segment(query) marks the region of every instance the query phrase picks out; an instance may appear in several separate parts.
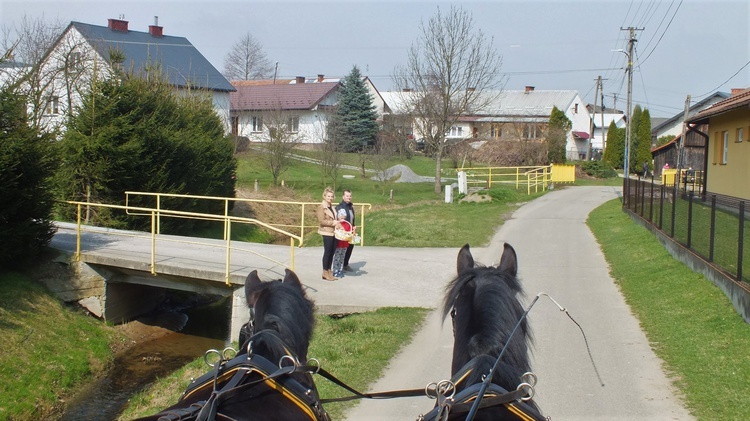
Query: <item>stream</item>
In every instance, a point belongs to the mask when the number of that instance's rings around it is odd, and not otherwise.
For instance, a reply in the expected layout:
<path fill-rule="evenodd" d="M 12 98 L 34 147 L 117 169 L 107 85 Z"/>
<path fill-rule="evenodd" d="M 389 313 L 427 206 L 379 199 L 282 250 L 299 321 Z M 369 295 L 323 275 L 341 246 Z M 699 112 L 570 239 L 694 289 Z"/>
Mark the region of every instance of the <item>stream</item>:
<path fill-rule="evenodd" d="M 170 332 L 156 338 L 139 343 L 115 356 L 112 366 L 103 376 L 84 387 L 67 405 L 66 411 L 60 419 L 67 421 L 92 420 L 115 420 L 125 408 L 131 396 L 153 382 L 156 378 L 164 376 L 201 356 L 209 349 L 221 349 L 225 346 L 224 338 L 228 337 L 227 326 L 228 315 L 227 300 L 206 306 L 154 315 L 137 320 L 153 326 L 161 326 L 180 331 Z"/>

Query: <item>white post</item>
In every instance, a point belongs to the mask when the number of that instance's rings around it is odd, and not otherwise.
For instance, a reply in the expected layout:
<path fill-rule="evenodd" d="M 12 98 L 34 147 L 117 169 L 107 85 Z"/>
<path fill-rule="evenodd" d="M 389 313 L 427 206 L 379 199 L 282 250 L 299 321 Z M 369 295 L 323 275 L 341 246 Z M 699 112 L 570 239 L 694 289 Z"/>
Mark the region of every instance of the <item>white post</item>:
<path fill-rule="evenodd" d="M 458 174 L 458 190 L 459 194 L 467 194 L 468 192 L 467 179 L 467 175 L 465 171 L 459 171 Z"/>
<path fill-rule="evenodd" d="M 453 194 L 452 185 L 448 184 L 446 185 L 445 186 L 445 203 L 452 203 L 453 199 Z"/>

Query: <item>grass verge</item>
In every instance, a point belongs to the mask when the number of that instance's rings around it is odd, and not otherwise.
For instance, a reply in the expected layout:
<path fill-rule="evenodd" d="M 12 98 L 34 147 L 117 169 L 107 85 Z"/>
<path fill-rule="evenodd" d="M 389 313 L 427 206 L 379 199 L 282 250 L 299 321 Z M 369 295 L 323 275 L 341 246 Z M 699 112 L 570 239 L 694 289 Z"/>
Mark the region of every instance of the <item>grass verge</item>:
<path fill-rule="evenodd" d="M 91 317 L 70 310 L 49 294 L 46 289 L 25 275 L 14 272 L 1 272 L 0 278 L 0 334 L 3 344 L 0 358 L 0 419 L 52 419 L 66 397 L 93 373 L 99 372 L 111 361 L 112 355 L 109 344 L 115 337 L 113 332 Z"/>
<path fill-rule="evenodd" d="M 419 308 L 383 308 L 376 311 L 351 315 L 341 318 L 335 318 L 324 315 L 316 315 L 316 327 L 314 336 L 308 355 L 319 360 L 322 366 L 347 384 L 361 391 L 381 376 L 389 361 L 402 347 L 406 345 L 423 322 L 428 310 Z M 201 357 L 170 375 L 160 379 L 151 386 L 133 397 L 128 407 L 119 419 L 126 420 L 155 413 L 176 402 L 192 378 L 197 378 L 208 370 Z M 329 398 L 348 395 L 345 391 L 321 377 L 315 379 L 321 398 Z M 347 408 L 353 406 L 357 402 L 344 402 L 325 405 L 332 419 L 342 419 Z"/>
<path fill-rule="evenodd" d="M 593 211 L 589 217 L 588 224 L 599 242 L 609 264 L 612 276 L 618 284 L 629 305 L 638 318 L 655 352 L 665 363 L 667 371 L 684 395 L 689 410 L 700 420 L 745 420 L 750 412 L 750 359 L 747 351 L 750 347 L 750 326 L 743 321 L 724 294 L 703 276 L 694 272 L 671 256 L 651 233 L 631 220 L 622 210 L 619 200 L 614 200 Z"/>

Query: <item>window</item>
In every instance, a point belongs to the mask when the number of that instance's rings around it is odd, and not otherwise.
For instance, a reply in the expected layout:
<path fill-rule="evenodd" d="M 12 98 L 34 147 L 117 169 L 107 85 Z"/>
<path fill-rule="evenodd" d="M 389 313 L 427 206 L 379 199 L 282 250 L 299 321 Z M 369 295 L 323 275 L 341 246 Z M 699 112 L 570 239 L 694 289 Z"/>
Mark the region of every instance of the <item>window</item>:
<path fill-rule="evenodd" d="M 72 70 L 82 70 L 83 68 L 83 57 L 81 52 L 75 52 L 75 51 L 70 53 L 70 55 L 68 59 L 68 68 Z"/>
<path fill-rule="evenodd" d="M 59 114 L 59 97 L 57 96 L 50 96 L 48 99 L 45 109 L 45 114 L 50 115 L 55 115 Z"/>
<path fill-rule="evenodd" d="M 450 130 L 446 135 L 448 137 L 462 137 L 463 135 L 463 127 L 461 126 L 452 126 Z"/>
<path fill-rule="evenodd" d="M 252 116 L 251 119 L 251 131 L 254 132 L 262 132 L 263 128 L 262 116 Z"/>
<path fill-rule="evenodd" d="M 539 138 L 541 133 L 538 126 L 534 124 L 528 124 L 524 126 L 523 137 L 524 139 L 529 140 L 533 140 Z"/>
<path fill-rule="evenodd" d="M 502 138 L 502 130 L 501 125 L 497 124 L 493 124 L 491 127 L 490 134 L 491 138 L 499 139 Z"/>
<path fill-rule="evenodd" d="M 728 158 L 729 136 L 729 132 L 724 130 L 723 134 L 722 155 L 721 164 L 727 164 Z"/>
<path fill-rule="evenodd" d="M 287 130 L 291 132 L 298 132 L 299 130 L 299 117 L 297 116 L 292 116 L 288 118 L 287 126 Z"/>
<path fill-rule="evenodd" d="M 744 140 L 744 128 L 738 128 L 736 134 L 736 142 L 739 143 L 743 142 Z"/>

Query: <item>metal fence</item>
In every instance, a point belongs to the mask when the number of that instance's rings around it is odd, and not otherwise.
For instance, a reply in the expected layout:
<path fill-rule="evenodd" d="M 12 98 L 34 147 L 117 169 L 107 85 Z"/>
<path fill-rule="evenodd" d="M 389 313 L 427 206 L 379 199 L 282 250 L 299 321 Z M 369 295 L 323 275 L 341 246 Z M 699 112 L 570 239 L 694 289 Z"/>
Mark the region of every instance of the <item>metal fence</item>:
<path fill-rule="evenodd" d="M 718 267 L 739 282 L 750 283 L 750 251 L 745 251 L 746 245 L 750 245 L 750 230 L 748 210 L 746 200 L 709 193 L 704 196 L 700 195 L 700 188 L 696 191 L 690 187 L 690 183 L 667 186 L 648 179 L 629 179 L 624 185 L 623 190 L 625 194 L 623 200 L 624 207 L 633 213 L 638 215 L 678 243 L 707 261 Z"/>

